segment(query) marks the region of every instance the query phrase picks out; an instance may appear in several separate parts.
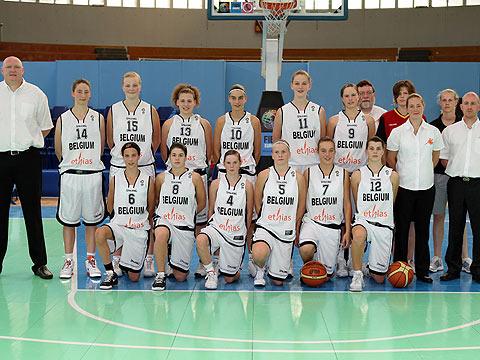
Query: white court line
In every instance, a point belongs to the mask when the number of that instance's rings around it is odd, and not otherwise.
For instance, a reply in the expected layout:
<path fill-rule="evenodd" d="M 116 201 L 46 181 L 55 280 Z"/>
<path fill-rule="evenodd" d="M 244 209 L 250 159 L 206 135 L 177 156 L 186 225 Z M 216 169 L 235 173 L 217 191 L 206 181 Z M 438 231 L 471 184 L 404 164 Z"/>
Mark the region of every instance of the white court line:
<path fill-rule="evenodd" d="M 171 332 L 149 329 L 118 322 L 107 319 L 93 314 L 80 307 L 76 302 L 75 297 L 77 290 L 77 276 L 72 277 L 72 289 L 68 296 L 68 303 L 75 311 L 88 318 L 114 326 L 120 327 L 135 331 L 166 336 L 209 341 L 213 341 L 237 343 L 251 343 L 274 344 L 324 344 L 361 343 L 387 341 L 402 339 L 414 338 L 444 333 L 462 329 L 480 324 L 480 319 L 475 320 L 467 323 L 452 327 L 441 329 L 420 333 L 407 334 L 394 336 L 363 339 L 343 340 L 339 339 L 319 340 L 275 340 L 253 339 L 244 339 L 232 338 L 214 337 L 186 334 Z"/>
<path fill-rule="evenodd" d="M 176 290 L 167 290 L 161 293 L 214 293 L 255 293 L 259 294 L 266 293 L 286 293 L 290 294 L 294 293 L 311 294 L 344 294 L 351 293 L 347 290 L 293 290 L 237 290 L 231 289 L 209 290 L 193 289 L 187 290 L 178 289 Z M 454 291 L 419 291 L 411 290 L 401 291 L 379 290 L 373 290 L 371 291 L 367 290 L 360 293 L 365 294 L 457 294 L 455 295 L 462 294 L 476 295 L 480 296 L 480 291 L 473 291 L 469 292 L 461 291 L 456 292 Z M 126 293 L 131 292 L 138 292 L 153 293 L 153 291 L 149 289 L 115 289 L 114 292 L 122 292 Z M 96 292 L 99 290 L 93 289 L 88 289 L 77 289 L 76 292 Z M 350 294 L 353 296 L 360 295 L 358 294 Z M 157 292 L 157 296 L 162 296 Z"/>
<path fill-rule="evenodd" d="M 467 351 L 480 350 L 480 346 L 432 348 L 410 348 L 388 349 L 362 349 L 358 350 L 350 349 L 299 350 L 297 349 L 255 349 L 209 348 L 169 347 L 161 346 L 137 345 L 122 344 L 100 343 L 56 340 L 54 340 L 8 336 L 0 336 L 0 340 L 5 340 L 29 342 L 39 343 L 84 346 L 95 347 L 134 349 L 161 350 L 172 351 L 187 351 L 241 353 L 328 353 L 397 353 L 420 352 L 455 351 Z"/>

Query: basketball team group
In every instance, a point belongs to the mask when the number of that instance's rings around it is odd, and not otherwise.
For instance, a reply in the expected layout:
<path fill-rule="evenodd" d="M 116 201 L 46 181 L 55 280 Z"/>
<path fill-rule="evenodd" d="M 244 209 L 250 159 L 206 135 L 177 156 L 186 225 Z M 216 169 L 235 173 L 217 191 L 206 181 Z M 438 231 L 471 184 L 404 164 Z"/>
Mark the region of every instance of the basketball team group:
<path fill-rule="evenodd" d="M 453 89 L 440 90 L 437 100 L 442 113 L 430 124 L 424 116 L 425 102 L 410 80 L 400 80 L 393 85 L 394 110 L 387 111 L 375 105 L 375 88 L 368 80 L 345 84 L 338 92 L 344 107 L 327 121 L 325 109 L 307 98 L 313 82 L 307 71 L 298 70 L 291 77 L 292 100 L 276 111 L 273 130 L 272 166 L 257 173 L 261 150 L 261 127 L 259 119 L 245 110 L 247 91 L 241 84 L 232 85 L 228 93 L 229 111 L 217 119 L 213 130 L 210 122 L 194 111 L 200 104 L 200 89 L 188 84 L 179 84 L 173 89 L 171 101 L 179 111 L 162 124 L 154 107 L 141 99 L 141 76 L 133 71 L 123 74 L 122 85 L 125 98 L 111 106 L 106 119 L 88 106 L 92 90 L 88 80 L 77 79 L 72 86 L 73 107 L 59 116 L 55 125 L 55 152 L 59 160 L 60 184 L 57 219 L 63 226 L 65 257 L 59 278 L 70 279 L 75 271 L 74 252 L 77 226 L 84 223 L 87 252 L 85 266 L 88 277 L 101 279 L 99 289 L 114 289 L 121 275 L 136 283 L 142 276 L 152 278 L 151 290 L 166 290 L 168 276 L 179 282 L 185 281 L 191 267 L 196 268 L 195 277 L 205 277 L 205 289 L 217 289 L 219 278 L 228 284 L 239 280 L 245 252 L 249 255 L 245 265 L 256 287 L 265 287 L 267 275 L 273 285 L 282 286 L 293 274 L 293 255 L 297 248 L 304 263 L 315 260 L 324 265 L 329 279 L 351 276 L 350 291 L 362 292 L 366 280 L 383 283 L 391 261 L 405 261 L 414 269 L 417 282 L 432 283 L 431 272 L 444 271 L 439 281 L 459 279 L 462 271 L 470 274 L 473 281 L 480 282 L 480 149 L 479 95 L 468 91 L 461 99 Z M 5 96 L 36 96 L 37 103 L 48 102 L 41 90 L 23 80 L 23 71 L 5 60 L 2 69 L 5 80 L 0 85 L 0 103 Z M 4 148 L 5 140 L 0 134 L 0 154 L 13 162 L 21 156 L 31 156 L 53 125 L 49 114 L 42 117 L 36 109 L 37 127 L 42 132 L 22 149 Z M 108 195 L 103 194 L 102 158 L 105 141 L 111 153 Z M 53 276 L 46 266 L 46 255 L 32 255 L 34 274 L 46 279 Z M 167 168 L 156 175 L 154 153 L 159 149 Z M 448 247 L 443 259 L 442 248 L 447 202 L 448 206 Z M 470 258 L 466 235 L 468 219 L 473 233 L 473 244 Z M 433 214 L 433 258 L 429 244 L 431 215 Z M 2 248 L 0 270 L 6 250 L 6 239 L 0 238 Z M 105 270 L 103 277 L 95 256 L 97 251 Z M 192 265 L 194 248 L 201 262 Z M 215 165 L 218 172 L 213 181 L 210 176 Z M 28 237 L 30 249 L 38 247 Z M 23 204 L 22 187 L 16 184 Z M 27 115 L 20 111 L 17 122 Z"/>

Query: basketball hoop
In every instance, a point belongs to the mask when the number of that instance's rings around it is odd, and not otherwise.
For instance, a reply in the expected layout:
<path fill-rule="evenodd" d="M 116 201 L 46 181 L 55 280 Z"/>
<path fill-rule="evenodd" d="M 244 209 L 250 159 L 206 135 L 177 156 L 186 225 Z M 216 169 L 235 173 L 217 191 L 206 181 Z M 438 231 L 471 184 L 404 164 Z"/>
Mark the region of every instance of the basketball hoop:
<path fill-rule="evenodd" d="M 267 30 L 267 38 L 274 38 L 279 36 L 286 31 L 286 22 L 288 17 L 292 10 L 297 7 L 297 0 L 259 0 L 259 6 L 262 10 L 263 14 L 265 18 L 265 22 Z"/>
<path fill-rule="evenodd" d="M 286 32 L 287 22 L 288 17 L 293 10 L 297 8 L 297 0 L 259 0 L 258 6 L 261 8 L 265 19 L 263 25 L 262 48 L 262 75 L 266 81 L 266 91 L 277 91 L 278 87 L 278 79 L 281 74 L 282 56 L 283 52 L 284 36 Z"/>

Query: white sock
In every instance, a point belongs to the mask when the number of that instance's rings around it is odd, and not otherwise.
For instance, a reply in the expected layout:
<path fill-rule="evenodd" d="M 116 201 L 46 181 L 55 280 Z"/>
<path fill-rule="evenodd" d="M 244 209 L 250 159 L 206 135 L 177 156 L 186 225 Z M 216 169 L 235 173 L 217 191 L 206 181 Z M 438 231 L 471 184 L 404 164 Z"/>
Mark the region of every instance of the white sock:
<path fill-rule="evenodd" d="M 67 253 L 69 254 L 65 254 L 65 259 L 73 260 L 73 253 Z"/>
<path fill-rule="evenodd" d="M 204 265 L 206 271 L 209 272 L 214 272 L 214 270 L 213 263 L 211 262 L 208 264 Z"/>

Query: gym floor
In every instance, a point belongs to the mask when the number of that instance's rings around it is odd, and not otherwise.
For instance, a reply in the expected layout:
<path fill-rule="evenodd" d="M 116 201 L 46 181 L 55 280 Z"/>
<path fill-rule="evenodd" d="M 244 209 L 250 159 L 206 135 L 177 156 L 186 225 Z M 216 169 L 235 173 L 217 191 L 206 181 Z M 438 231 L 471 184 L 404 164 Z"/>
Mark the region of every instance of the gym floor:
<path fill-rule="evenodd" d="M 59 281 L 58 275 L 63 259 L 62 229 L 55 218 L 55 206 L 43 207 L 44 225 L 49 257 L 49 268 L 56 274 L 53 280 L 47 281 L 34 277 L 30 269 L 25 230 L 20 206 L 11 209 L 8 251 L 0 278 L 0 359 L 98 359 L 104 358 L 127 359 L 272 359 L 437 359 L 463 359 L 474 356 L 480 349 L 480 284 L 472 283 L 470 276 L 462 272 L 461 279 L 444 284 L 439 282 L 439 274 L 433 274 L 434 285 L 413 282 L 407 289 L 393 289 L 390 284 L 378 285 L 367 279 L 364 293 L 351 293 L 347 290 L 350 280 L 336 278 L 318 289 L 307 288 L 300 284 L 298 275 L 281 288 L 268 285 L 263 289 L 255 289 L 244 268 L 240 281 L 234 285 L 226 285 L 220 279 L 218 291 L 204 291 L 204 280 L 195 280 L 192 273 L 183 285 L 169 279 L 166 293 L 150 291 L 151 279 L 146 279 L 134 284 L 122 276 L 117 290 L 109 291 L 97 290 L 99 283 L 87 278 L 84 268 L 85 249 L 83 228 L 78 229 L 77 270 L 71 281 Z M 299 273 L 301 261 L 296 252 L 294 259 L 295 274 Z M 471 247 L 471 233 L 469 228 L 469 241 Z M 192 266 L 198 265 L 195 257 Z"/>

